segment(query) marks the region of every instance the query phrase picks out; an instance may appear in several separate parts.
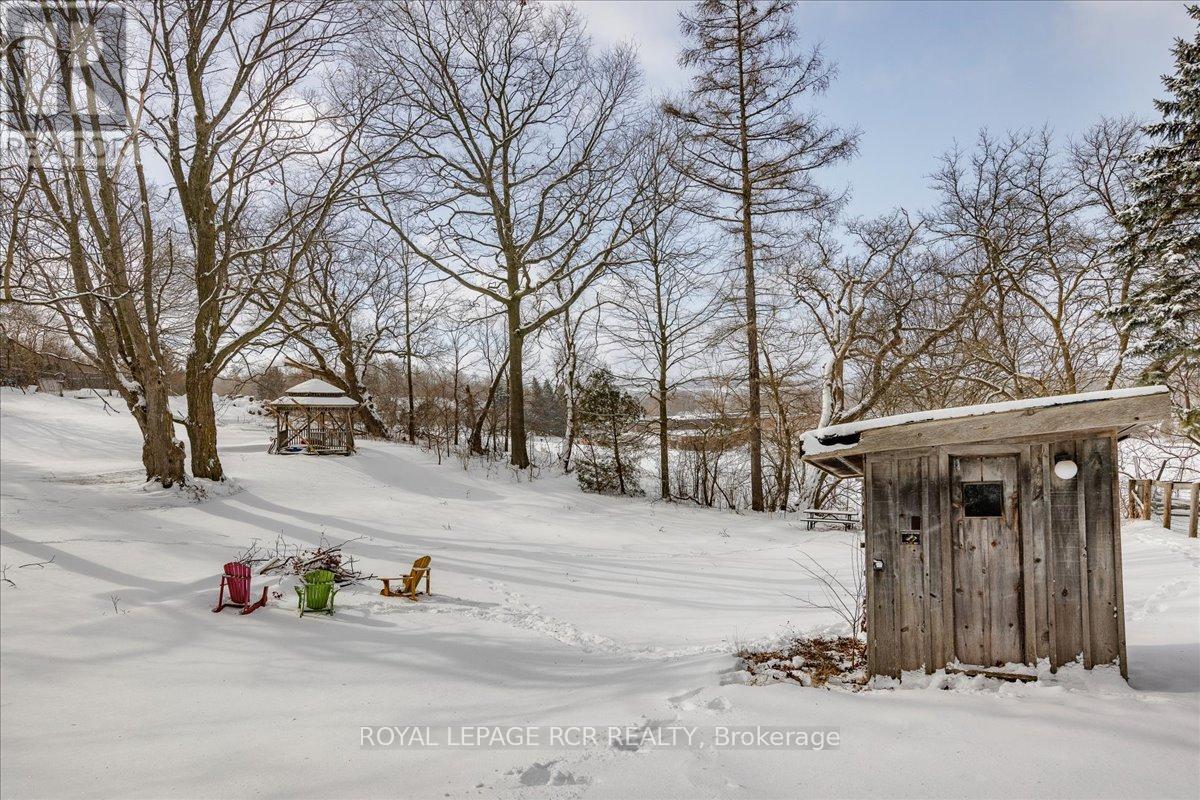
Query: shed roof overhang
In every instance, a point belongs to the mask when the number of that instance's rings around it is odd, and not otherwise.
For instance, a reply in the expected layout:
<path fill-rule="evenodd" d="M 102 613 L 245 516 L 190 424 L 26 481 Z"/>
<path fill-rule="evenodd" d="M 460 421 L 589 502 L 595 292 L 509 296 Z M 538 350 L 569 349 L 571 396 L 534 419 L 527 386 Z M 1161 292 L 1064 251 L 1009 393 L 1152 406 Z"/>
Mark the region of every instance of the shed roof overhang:
<path fill-rule="evenodd" d="M 803 460 L 837 477 L 860 477 L 863 473 L 864 457 L 871 453 L 917 449 L 946 445 L 1013 442 L 1053 435 L 1068 437 L 1081 434 L 1115 431 L 1118 436 L 1124 436 L 1137 427 L 1162 422 L 1170 416 L 1170 393 L 1164 385 L 1037 398 L 981 405 L 941 409 L 853 422 L 808 431 L 802 436 Z"/>

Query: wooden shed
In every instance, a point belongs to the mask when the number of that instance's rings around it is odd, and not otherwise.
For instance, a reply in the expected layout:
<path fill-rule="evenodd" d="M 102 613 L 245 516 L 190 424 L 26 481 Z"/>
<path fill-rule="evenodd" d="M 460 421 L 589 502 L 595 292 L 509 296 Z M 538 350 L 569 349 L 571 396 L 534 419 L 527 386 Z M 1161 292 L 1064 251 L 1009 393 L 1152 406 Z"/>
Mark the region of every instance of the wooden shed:
<path fill-rule="evenodd" d="M 359 403 L 336 387 L 320 379 L 310 379 L 290 388 L 283 396 L 268 404 L 276 415 L 276 434 L 269 451 L 278 454 L 332 454 L 351 455 L 355 450 L 353 431 L 354 415 Z"/>
<path fill-rule="evenodd" d="M 1048 659 L 1052 670 L 1078 659 L 1087 667 L 1116 662 L 1127 678 L 1123 605 L 1116 443 L 1138 426 L 1165 421 L 1171 410 L 1166 387 L 1153 386 L 945 409 L 862 421 L 813 430 L 804 435 L 804 460 L 833 475 L 862 478 L 866 558 L 868 663 L 871 674 L 899 677 L 902 670 L 954 668 L 986 671 Z"/>

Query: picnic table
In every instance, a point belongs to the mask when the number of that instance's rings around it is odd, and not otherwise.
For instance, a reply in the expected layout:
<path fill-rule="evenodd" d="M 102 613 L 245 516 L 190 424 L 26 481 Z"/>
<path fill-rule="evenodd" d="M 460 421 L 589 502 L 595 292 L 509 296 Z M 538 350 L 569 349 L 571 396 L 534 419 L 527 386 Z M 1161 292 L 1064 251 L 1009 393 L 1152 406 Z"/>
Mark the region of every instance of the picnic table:
<path fill-rule="evenodd" d="M 799 521 L 805 523 L 807 530 L 813 530 L 817 522 L 840 526 L 845 530 L 853 530 L 859 528 L 859 516 L 857 512 L 839 509 L 817 509 L 809 508 L 799 510 L 800 517 Z"/>

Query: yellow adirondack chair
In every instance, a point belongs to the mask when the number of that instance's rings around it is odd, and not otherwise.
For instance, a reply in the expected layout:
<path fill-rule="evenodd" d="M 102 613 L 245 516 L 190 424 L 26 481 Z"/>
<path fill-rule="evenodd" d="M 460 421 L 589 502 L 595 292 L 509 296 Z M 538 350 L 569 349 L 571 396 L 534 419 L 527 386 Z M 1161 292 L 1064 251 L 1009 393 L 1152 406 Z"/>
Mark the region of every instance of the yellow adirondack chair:
<path fill-rule="evenodd" d="M 424 594 L 430 595 L 430 569 L 431 556 L 422 556 L 414 562 L 411 572 L 405 575 L 397 577 L 382 577 L 383 588 L 379 594 L 389 597 L 405 597 L 413 601 L 417 600 L 419 582 L 424 578 L 425 584 Z M 391 581 L 401 581 L 401 587 L 392 590 Z"/>

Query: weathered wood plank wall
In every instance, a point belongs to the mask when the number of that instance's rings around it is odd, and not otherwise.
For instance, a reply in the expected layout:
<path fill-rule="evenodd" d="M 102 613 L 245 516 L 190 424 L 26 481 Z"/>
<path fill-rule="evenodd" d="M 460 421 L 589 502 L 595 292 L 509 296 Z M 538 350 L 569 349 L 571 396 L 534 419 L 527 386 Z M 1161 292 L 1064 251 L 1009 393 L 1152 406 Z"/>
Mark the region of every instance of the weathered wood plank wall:
<path fill-rule="evenodd" d="M 1078 496 L 1076 490 L 1076 479 L 1061 479 L 1054 472 L 1051 466 L 1061 460 L 1076 460 L 1075 441 L 1049 443 L 1051 469 L 1046 474 L 1050 504 L 1049 546 L 1054 582 L 1051 586 L 1054 605 L 1057 650 L 1052 656 L 1053 664 L 1059 665 L 1075 659 L 1084 649 L 1081 597 L 1080 589 L 1083 579 L 1080 569 L 1082 555 Z"/>
<path fill-rule="evenodd" d="M 1112 435 L 1048 441 L 1043 439 L 981 445 L 977 448 L 943 447 L 868 455 L 865 460 L 864 489 L 868 582 L 868 660 L 872 674 L 891 675 L 923 667 L 929 672 L 957 659 L 970 664 L 1017 653 L 1027 664 L 1048 656 L 1055 668 L 1080 658 L 1088 665 L 1120 662 L 1125 672 L 1123 608 L 1120 570 L 1119 487 L 1116 481 L 1116 438 Z M 973 519 L 963 528 L 973 547 L 957 544 L 953 510 L 962 507 L 961 480 L 997 480 L 1018 489 L 1012 494 L 1006 489 L 1006 506 L 1002 520 Z M 1054 474 L 1053 465 L 1060 459 L 1073 459 L 1080 469 L 1074 478 L 1063 479 Z M 883 562 L 883 570 L 872 569 L 875 558 Z"/>
<path fill-rule="evenodd" d="M 1078 481 L 1086 512 L 1086 522 L 1088 565 L 1087 583 L 1089 595 L 1085 606 L 1088 612 L 1092 661 L 1097 664 L 1112 663 L 1119 655 L 1116 620 L 1117 606 L 1113 557 L 1115 541 L 1113 504 L 1116 467 L 1113 461 L 1110 441 L 1093 437 L 1080 443 L 1080 473 Z"/>
<path fill-rule="evenodd" d="M 921 478 L 921 458 L 905 458 L 896 461 L 897 479 L 895 529 L 897 534 L 894 539 L 898 545 L 898 570 L 896 634 L 899 643 L 902 669 L 909 670 L 922 668 L 927 660 L 927 644 L 923 549 L 920 539 L 923 488 Z"/>
<path fill-rule="evenodd" d="M 868 621 L 869 658 L 874 674 L 897 675 L 899 670 L 900 660 L 895 633 L 895 601 L 899 580 L 897 555 L 899 548 L 896 535 L 887 535 L 894 530 L 892 520 L 894 516 L 896 484 L 896 463 L 893 458 L 870 463 L 869 502 L 867 527 L 872 533 L 868 537 L 866 566 L 871 592 L 870 617 Z M 883 567 L 876 569 L 875 562 L 881 563 Z"/>

